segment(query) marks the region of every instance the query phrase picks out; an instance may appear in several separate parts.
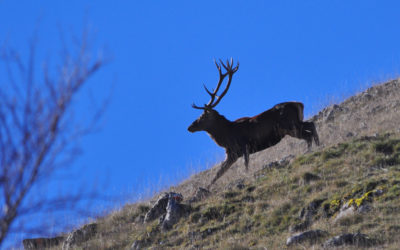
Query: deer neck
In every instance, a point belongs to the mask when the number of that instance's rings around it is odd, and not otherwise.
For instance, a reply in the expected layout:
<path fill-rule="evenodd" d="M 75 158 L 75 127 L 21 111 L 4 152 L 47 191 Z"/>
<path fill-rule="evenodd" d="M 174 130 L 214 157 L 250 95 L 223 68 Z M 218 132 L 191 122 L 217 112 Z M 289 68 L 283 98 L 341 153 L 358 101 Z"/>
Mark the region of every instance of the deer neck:
<path fill-rule="evenodd" d="M 211 127 L 209 127 L 206 131 L 209 135 L 218 145 L 223 147 L 226 148 L 230 145 L 229 141 L 230 141 L 232 136 L 231 132 L 232 128 L 232 122 L 227 119 L 223 116 L 219 114 L 218 119 L 215 120 L 215 124 Z"/>

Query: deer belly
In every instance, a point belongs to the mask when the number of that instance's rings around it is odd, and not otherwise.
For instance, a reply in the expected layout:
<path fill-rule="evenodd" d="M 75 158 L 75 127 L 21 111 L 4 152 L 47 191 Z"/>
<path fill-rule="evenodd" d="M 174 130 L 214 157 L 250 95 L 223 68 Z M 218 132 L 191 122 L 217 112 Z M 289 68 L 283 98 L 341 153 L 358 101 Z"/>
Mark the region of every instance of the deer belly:
<path fill-rule="evenodd" d="M 252 152 L 253 153 L 260 151 L 275 145 L 280 142 L 282 138 L 279 136 L 271 136 L 267 137 L 264 137 L 261 139 L 253 142 L 251 146 Z"/>

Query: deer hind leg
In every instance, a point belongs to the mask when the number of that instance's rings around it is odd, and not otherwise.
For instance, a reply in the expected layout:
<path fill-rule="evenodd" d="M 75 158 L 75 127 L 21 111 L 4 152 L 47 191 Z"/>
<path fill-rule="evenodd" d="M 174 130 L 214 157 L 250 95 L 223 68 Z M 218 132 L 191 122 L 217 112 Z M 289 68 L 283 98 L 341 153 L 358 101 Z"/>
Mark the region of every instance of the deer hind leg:
<path fill-rule="evenodd" d="M 221 165 L 221 166 L 213 180 L 212 180 L 210 185 L 207 187 L 209 187 L 217 181 L 232 165 L 237 159 L 238 157 L 234 154 L 227 154 L 227 158 L 226 159 Z"/>
<path fill-rule="evenodd" d="M 309 148 L 311 148 L 312 144 L 313 139 L 314 141 L 314 142 L 318 147 L 319 145 L 319 139 L 315 126 L 316 125 L 312 122 L 303 122 L 302 130 L 301 132 L 303 139 L 305 139 L 307 142 Z"/>
<path fill-rule="evenodd" d="M 301 139 L 305 139 L 302 132 L 302 123 L 298 122 L 290 122 L 289 125 L 283 126 L 281 126 L 283 130 L 283 134 L 286 135 L 288 135 L 292 137 Z"/>
<path fill-rule="evenodd" d="M 248 170 L 249 160 L 250 150 L 250 146 L 248 145 L 246 145 L 246 148 L 244 154 L 244 161 L 246 169 L 246 171 Z"/>

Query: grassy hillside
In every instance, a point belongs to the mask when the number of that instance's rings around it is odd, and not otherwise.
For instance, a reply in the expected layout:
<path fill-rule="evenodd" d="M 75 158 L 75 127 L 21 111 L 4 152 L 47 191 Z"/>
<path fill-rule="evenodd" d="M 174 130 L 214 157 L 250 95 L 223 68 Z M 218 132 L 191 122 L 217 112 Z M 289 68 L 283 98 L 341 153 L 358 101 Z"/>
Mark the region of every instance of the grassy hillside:
<path fill-rule="evenodd" d="M 78 246 L 87 249 L 129 249 L 135 241 L 143 247 L 158 249 L 170 248 L 185 249 L 209 248 L 232 249 L 271 249 L 286 248 L 286 239 L 297 232 L 315 229 L 323 230 L 325 234 L 312 242 L 305 241 L 289 248 L 302 249 L 312 246 L 319 249 L 322 243 L 333 236 L 345 233 L 360 233 L 368 235 L 368 245 L 374 248 L 398 249 L 400 242 L 400 150 L 400 84 L 398 79 L 373 87 L 346 100 L 340 104 L 327 107 L 311 118 L 316 123 L 322 146 L 308 152 L 305 142 L 287 137 L 276 146 L 252 155 L 250 161 L 250 169 L 246 172 L 241 158 L 212 188 L 210 197 L 190 204 L 190 213 L 184 217 L 167 232 L 161 231 L 158 220 L 143 224 L 143 218 L 156 198 L 148 202 L 127 205 L 122 209 L 96 221 L 97 228 L 96 233 L 90 240 L 83 242 Z M 169 190 L 183 194 L 185 204 L 199 187 L 205 187 L 218 170 L 218 165 L 213 168 L 197 174 Z"/>
<path fill-rule="evenodd" d="M 291 234 L 290 229 L 302 222 L 299 213 L 313 201 L 320 201 L 320 205 L 313 216 L 312 221 L 306 229 L 319 229 L 327 231 L 327 235 L 312 245 L 317 247 L 325 240 L 338 234 L 360 232 L 368 235 L 371 240 L 371 246 L 377 247 L 397 249 L 400 244 L 400 172 L 400 134 L 384 134 L 358 138 L 317 151 L 299 156 L 288 163 L 272 164 L 255 173 L 254 179 L 235 182 L 224 190 L 213 195 L 199 202 L 192 203 L 192 211 L 189 216 L 182 218 L 169 232 L 161 232 L 157 220 L 148 224 L 142 224 L 138 218 L 146 213 L 150 207 L 144 204 L 128 205 L 121 211 L 99 221 L 101 229 L 95 238 L 81 245 L 98 248 L 129 248 L 135 240 L 140 240 L 143 247 L 153 247 L 161 249 L 166 247 L 186 249 L 193 248 L 212 248 L 231 249 L 260 248 L 277 249 L 286 247 L 286 240 Z M 340 207 L 346 203 L 357 208 L 365 204 L 371 207 L 368 211 L 337 219 Z M 293 248 L 308 247 L 312 244 L 306 242 Z"/>

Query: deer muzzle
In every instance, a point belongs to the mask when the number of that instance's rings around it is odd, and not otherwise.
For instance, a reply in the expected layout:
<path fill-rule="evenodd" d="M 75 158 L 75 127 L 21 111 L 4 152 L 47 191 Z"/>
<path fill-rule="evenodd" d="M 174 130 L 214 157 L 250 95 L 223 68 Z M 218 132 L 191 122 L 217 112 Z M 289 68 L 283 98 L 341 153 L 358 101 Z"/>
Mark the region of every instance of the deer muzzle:
<path fill-rule="evenodd" d="M 200 130 L 198 128 L 198 123 L 199 122 L 195 121 L 188 127 L 188 131 L 192 133 Z"/>

